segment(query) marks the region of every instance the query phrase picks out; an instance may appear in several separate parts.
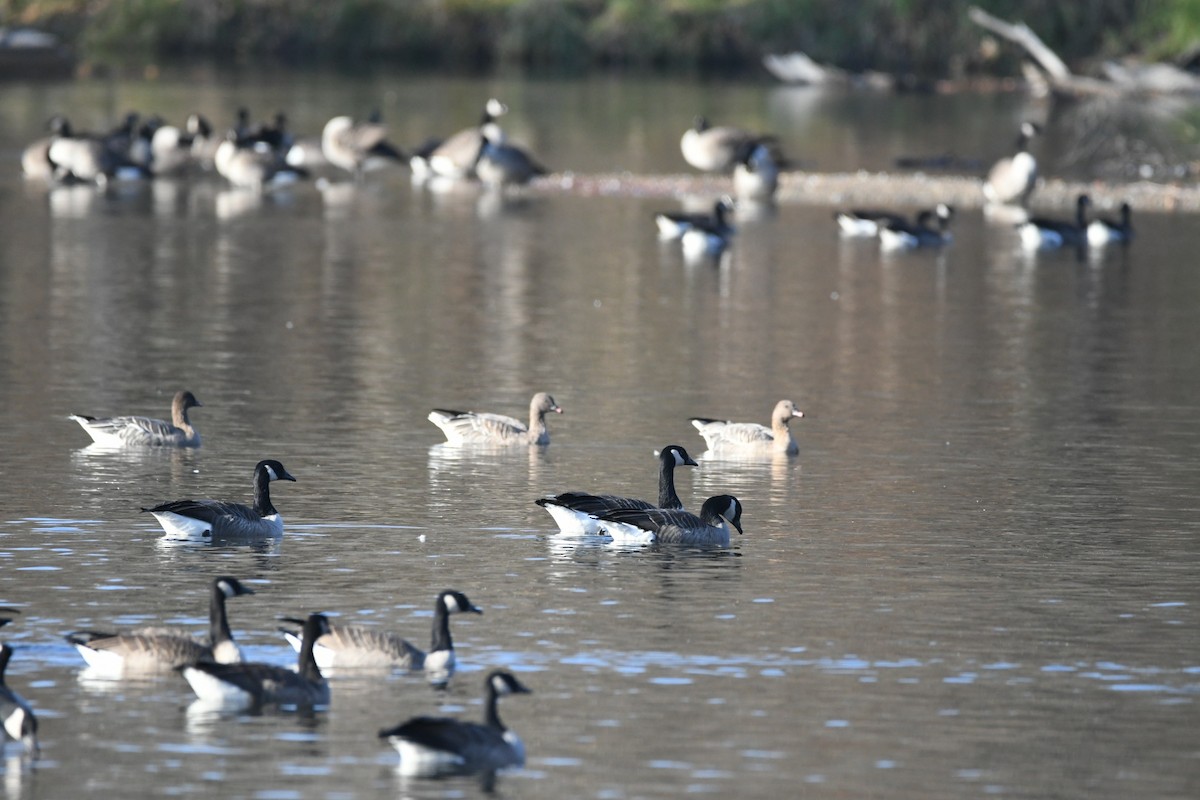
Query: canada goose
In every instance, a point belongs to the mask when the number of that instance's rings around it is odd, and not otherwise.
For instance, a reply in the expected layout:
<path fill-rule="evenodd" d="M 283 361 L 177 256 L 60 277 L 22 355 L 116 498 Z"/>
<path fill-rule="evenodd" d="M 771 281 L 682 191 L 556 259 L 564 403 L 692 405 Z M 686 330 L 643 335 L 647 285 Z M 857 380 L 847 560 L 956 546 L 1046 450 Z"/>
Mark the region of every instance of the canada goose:
<path fill-rule="evenodd" d="M 50 152 L 51 146 L 57 137 L 63 135 L 63 130 L 69 133 L 70 123 L 61 115 L 55 115 L 48 120 L 46 125 L 49 135 L 38 139 L 23 149 L 22 156 L 22 171 L 26 177 L 50 181 L 56 178 L 56 166 L 50 158 Z"/>
<path fill-rule="evenodd" d="M 193 164 L 192 150 L 193 138 L 182 129 L 173 125 L 160 124 L 152 130 L 148 143 L 149 160 L 147 164 L 154 175 L 166 175 L 182 173 Z"/>
<path fill-rule="evenodd" d="M 282 156 L 267 146 L 256 146 L 254 140 L 241 138 L 232 129 L 217 146 L 213 157 L 216 171 L 236 187 L 260 190 L 276 188 L 294 184 L 309 176 L 305 170 L 288 165 Z"/>
<path fill-rule="evenodd" d="M 729 495 L 717 495 L 706 500 L 698 516 L 682 510 L 650 509 L 618 509 L 602 513 L 599 518 L 604 532 L 620 543 L 649 543 L 654 542 L 693 545 L 707 545 L 728 546 L 730 542 L 730 526 L 742 534 L 741 520 L 742 508 L 740 501 Z"/>
<path fill-rule="evenodd" d="M 223 139 L 219 136 L 214 135 L 214 130 L 206 117 L 198 113 L 191 113 L 185 123 L 185 129 L 191 141 L 191 155 L 197 166 L 204 170 L 215 170 L 215 155 Z"/>
<path fill-rule="evenodd" d="M 455 670 L 456 658 L 449 627 L 449 616 L 456 613 L 483 613 L 482 609 L 472 604 L 464 593 L 446 589 L 438 594 L 435 602 L 430 649 L 425 653 L 406 640 L 392 633 L 358 625 L 339 625 L 330 623 L 330 630 L 316 641 L 313 652 L 318 665 L 322 670 L 332 668 L 366 668 L 397 667 L 412 670 L 425 670 L 434 682 L 445 682 Z M 302 646 L 302 638 L 292 631 L 280 629 L 294 649 L 299 652 Z M 288 622 L 298 622 L 289 618 Z"/>
<path fill-rule="evenodd" d="M 6 683 L 5 674 L 8 663 L 14 651 L 8 644 L 0 642 L 0 718 L 3 722 L 3 732 L 0 736 L 0 742 L 5 736 L 23 744 L 27 753 L 35 756 L 40 750 L 37 738 L 38 722 L 31 705 L 19 694 L 10 688 Z M 11 616 L 0 617 L 0 628 L 12 621 Z M 19 613 L 17 609 L 3 608 L 0 613 L 7 614 Z"/>
<path fill-rule="evenodd" d="M 212 580 L 209 608 L 210 623 L 208 642 L 201 641 L 183 631 L 158 627 L 146 627 L 123 633 L 88 631 L 79 631 L 65 635 L 66 640 L 74 646 L 91 669 L 106 677 L 117 678 L 163 672 L 201 661 L 213 661 L 221 663 L 234 663 L 241 660 L 241 652 L 232 637 L 226 613 L 226 598 L 255 594 L 235 578 L 223 576 Z"/>
<path fill-rule="evenodd" d="M 1133 238 L 1133 229 L 1131 219 L 1131 205 L 1125 201 L 1120 208 L 1120 216 L 1118 220 L 1103 218 L 1094 218 L 1088 223 L 1087 232 L 1087 242 L 1093 246 L 1103 246 L 1110 243 L 1117 243 L 1126 244 Z"/>
<path fill-rule="evenodd" d="M 482 143 L 474 168 L 477 177 L 486 187 L 501 188 L 512 185 L 522 185 L 528 183 L 532 178 L 548 174 L 548 170 L 533 159 L 525 150 L 512 144 L 491 139 L 486 132 L 481 132 Z"/>
<path fill-rule="evenodd" d="M 54 176 L 56 180 L 66 182 L 74 181 L 104 185 L 113 180 L 138 180 L 150 177 L 147 169 L 131 162 L 115 139 L 74 132 L 66 119 L 60 119 L 57 131 L 48 149 L 48 159 L 54 166 Z"/>
<path fill-rule="evenodd" d="M 484 724 L 466 722 L 451 718 L 422 716 L 412 718 L 394 727 L 380 731 L 379 736 L 388 740 L 400 755 L 399 773 L 410 776 L 429 776 L 494 771 L 507 767 L 524 765 L 525 746 L 517 734 L 503 726 L 497 711 L 497 699 L 503 695 L 530 693 L 511 673 L 496 669 L 488 674 L 484 683 Z"/>
<path fill-rule="evenodd" d="M 838 225 L 840 234 L 848 238 L 872 238 L 878 236 L 881 229 L 891 224 L 908 225 L 909 221 L 905 215 L 895 212 L 876 209 L 861 208 L 834 212 L 833 216 Z M 951 207 L 945 204 L 939 204 L 931 212 L 936 216 L 951 213 Z"/>
<path fill-rule="evenodd" d="M 984 196 L 988 202 L 1003 205 L 1015 204 L 1026 205 L 1036 185 L 1037 173 L 1037 161 L 1028 149 L 1030 140 L 1040 133 L 1039 126 L 1027 121 L 1021 124 L 1015 155 L 1000 160 L 991 168 L 983 187 Z"/>
<path fill-rule="evenodd" d="M 379 168 L 389 163 L 397 164 L 404 163 L 405 157 L 398 149 L 386 140 L 387 127 L 378 121 L 356 121 L 348 116 L 338 116 L 329 120 L 323 128 L 321 143 L 322 153 L 330 163 L 353 174 L 357 180 L 367 171 Z"/>
<path fill-rule="evenodd" d="M 726 249 L 735 232 L 734 228 L 725 223 L 723 216 L 720 221 L 716 220 L 707 221 L 701 220 L 693 221 L 683 233 L 680 239 L 684 258 L 689 261 L 694 261 L 719 257 Z"/>
<path fill-rule="evenodd" d="M 740 198 L 759 200 L 767 200 L 773 198 L 777 189 L 780 170 L 782 165 L 766 143 L 754 141 L 743 146 L 736 159 L 733 174 L 734 193 Z"/>
<path fill-rule="evenodd" d="M 528 426 L 513 418 L 500 414 L 442 409 L 435 409 L 426 417 L 441 429 L 451 444 L 485 444 L 500 445 L 519 444 L 548 445 L 550 438 L 545 422 L 545 413 L 552 412 L 562 414 L 563 411 L 548 393 L 540 392 L 531 398 Z"/>
<path fill-rule="evenodd" d="M 277 460 L 262 460 L 256 465 L 254 471 L 254 504 L 250 507 L 232 502 L 207 499 L 172 501 L 141 510 L 153 514 L 163 528 L 168 539 L 180 539 L 194 541 L 210 541 L 214 539 L 280 537 L 283 532 L 283 520 L 271 502 L 268 483 L 278 479 L 296 481 Z"/>
<path fill-rule="evenodd" d="M 557 523 L 561 533 L 577 535 L 599 534 L 602 528 L 595 516 L 606 511 L 621 508 L 646 509 L 654 508 L 671 509 L 682 509 L 683 505 L 676 491 L 673 472 L 677 466 L 698 466 L 682 446 L 670 445 L 662 449 L 659 455 L 659 491 L 657 505 L 635 498 L 612 495 L 596 495 L 577 492 L 568 492 L 549 498 L 540 498 L 534 502 L 545 509 Z"/>
<path fill-rule="evenodd" d="M 1076 214 L 1074 222 L 1038 217 L 1032 217 L 1016 226 L 1024 247 L 1030 250 L 1059 248 L 1065 245 L 1083 245 L 1087 240 L 1088 234 L 1087 209 L 1091 205 L 1090 196 L 1081 193 L 1076 200 Z"/>
<path fill-rule="evenodd" d="M 206 663 L 202 662 L 182 667 L 182 674 L 204 704 L 231 709 L 241 709 L 270 704 L 305 706 L 326 705 L 330 700 L 330 689 L 313 656 L 313 643 L 321 636 L 329 632 L 329 623 L 323 614 L 311 614 L 305 621 L 302 634 L 304 642 L 299 654 L 296 669 L 258 662 L 246 662 L 230 664 Z"/>
<path fill-rule="evenodd" d="M 476 161 L 483 145 L 483 137 L 496 144 L 503 144 L 506 140 L 504 132 L 496 120 L 508 111 L 508 107 L 496 98 L 490 98 L 485 104 L 479 124 L 459 131 L 444 140 L 434 140 L 417 149 L 409 160 L 414 176 L 419 179 L 435 176 L 453 179 L 473 178 Z"/>
<path fill-rule="evenodd" d="M 939 204 L 935 211 L 924 210 L 919 213 L 915 225 L 904 222 L 889 221 L 879 231 L 880 247 L 885 250 L 897 250 L 942 245 L 947 243 L 953 238 L 948 230 L 949 223 L 953 216 L 953 208 L 945 204 Z"/>
<path fill-rule="evenodd" d="M 727 173 L 733 170 L 739 159 L 747 153 L 752 153 L 755 145 L 772 145 L 775 137 L 757 135 L 738 128 L 726 126 L 712 127 L 704 116 L 697 116 L 692 127 L 683 134 L 680 143 L 682 155 L 689 165 L 702 171 Z"/>
<path fill-rule="evenodd" d="M 798 447 L 790 431 L 789 424 L 791 417 L 801 418 L 805 416 L 790 399 L 778 401 L 773 411 L 770 428 L 757 423 L 739 423 L 708 418 L 691 418 L 690 421 L 704 439 L 710 450 L 737 449 L 769 450 L 794 455 L 798 453 Z"/>
<path fill-rule="evenodd" d="M 188 417 L 189 409 L 203 406 L 190 391 L 178 391 L 172 399 L 171 422 L 140 416 L 122 416 L 107 418 L 100 418 L 79 414 L 71 414 L 68 418 L 78 422 L 97 444 L 107 447 L 140 446 L 199 447 L 201 443 L 200 436 L 191 424 Z"/>
<path fill-rule="evenodd" d="M 655 219 L 659 239 L 664 241 L 679 239 L 690 229 L 695 226 L 710 226 L 731 234 L 735 228 L 728 222 L 728 215 L 734 211 L 734 204 L 731 197 L 725 196 L 714 201 L 712 214 L 681 212 L 656 212 Z"/>

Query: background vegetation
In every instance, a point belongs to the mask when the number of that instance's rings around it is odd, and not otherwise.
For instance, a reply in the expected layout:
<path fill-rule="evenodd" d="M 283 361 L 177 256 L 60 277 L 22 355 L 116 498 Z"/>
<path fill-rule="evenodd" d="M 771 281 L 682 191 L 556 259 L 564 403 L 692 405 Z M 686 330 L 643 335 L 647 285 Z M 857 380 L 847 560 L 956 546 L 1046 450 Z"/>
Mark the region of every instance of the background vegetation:
<path fill-rule="evenodd" d="M 818 60 L 855 70 L 872 69 L 934 77 L 1014 71 L 1019 55 L 1011 45 L 995 49 L 980 46 L 988 38 L 965 18 L 968 3 L 939 0 L 0 0 L 0 25 L 34 24 L 59 34 L 87 60 L 210 57 L 367 64 L 386 60 L 416 67 L 477 70 L 513 66 L 566 72 L 598 67 L 710 70 L 757 69 L 762 53 L 802 50 Z M 978 5 L 1007 20 L 1022 19 L 1069 62 L 1134 53 L 1154 58 L 1186 56 L 1200 38 L 1200 0 L 979 0 Z"/>

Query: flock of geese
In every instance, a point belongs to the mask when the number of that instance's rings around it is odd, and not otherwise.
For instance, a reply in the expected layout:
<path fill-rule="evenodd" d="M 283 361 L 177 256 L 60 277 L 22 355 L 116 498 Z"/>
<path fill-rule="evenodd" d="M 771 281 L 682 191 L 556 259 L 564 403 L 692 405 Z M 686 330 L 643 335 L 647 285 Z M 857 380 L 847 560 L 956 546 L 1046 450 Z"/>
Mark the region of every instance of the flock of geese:
<path fill-rule="evenodd" d="M 253 123 L 245 108 L 238 111 L 234 124 L 220 135 L 202 114 L 191 114 L 181 128 L 154 116 L 144 119 L 133 112 L 115 129 L 102 134 L 78 132 L 64 116 L 57 115 L 48 122 L 49 134 L 24 148 L 21 166 L 28 177 L 56 183 L 95 183 L 214 172 L 235 186 L 264 192 L 304 180 L 316 169 L 333 168 L 362 181 L 367 173 L 391 166 L 408 165 L 415 183 L 434 185 L 471 181 L 493 189 L 523 185 L 549 171 L 525 149 L 509 140 L 499 121 L 509 108 L 496 98 L 487 99 L 477 123 L 446 137 L 435 137 L 407 150 L 388 141 L 387 128 L 377 114 L 363 120 L 341 114 L 328 120 L 318 138 L 293 136 L 282 113 L 269 122 Z M 715 126 L 699 115 L 679 139 L 682 158 L 701 172 L 730 175 L 733 193 L 716 201 L 710 213 L 662 211 L 654 215 L 660 240 L 679 241 L 688 260 L 717 257 L 726 250 L 736 230 L 731 220 L 739 203 L 757 204 L 774 199 L 781 174 L 792 167 L 776 137 L 731 126 Z M 1025 210 L 1037 185 L 1038 166 L 1029 144 L 1041 132 L 1037 124 L 1022 122 L 1014 154 L 993 165 L 982 187 L 987 205 L 1022 212 L 1015 223 L 1021 244 L 1031 250 L 1127 243 L 1133 235 L 1130 204 L 1122 204 L 1119 219 L 1089 217 L 1090 199 L 1081 194 L 1076 218 L 1060 220 L 1030 215 Z M 949 205 L 939 204 L 909 217 L 894 210 L 862 208 L 835 211 L 837 227 L 844 238 L 876 238 L 884 251 L 943 246 L 951 241 L 950 225 L 955 212 Z"/>
<path fill-rule="evenodd" d="M 220 576 L 211 582 L 208 638 L 198 638 L 186 630 L 153 626 L 124 631 L 79 630 L 64 636 L 83 658 L 91 677 L 113 680 L 178 671 L 193 690 L 200 709 L 243 709 L 274 705 L 311 707 L 330 703 L 330 686 L 323 670 L 365 668 L 422 672 L 433 685 L 444 686 L 457 667 L 449 618 L 460 613 L 484 613 L 463 592 L 445 589 L 436 597 L 429 649 L 425 651 L 396 634 L 371 627 L 337 623 L 320 613 L 280 619 L 291 626 L 279 630 L 297 654 L 294 668 L 243 660 L 227 618 L 227 600 L 256 594 L 234 576 Z M 659 493 L 655 502 L 617 495 L 568 492 L 534 501 L 551 515 L 563 536 L 600 536 L 627 543 L 659 542 L 698 546 L 729 546 L 731 530 L 742 533 L 740 500 L 728 494 L 707 499 L 696 515 L 685 510 L 675 487 L 674 468 L 698 465 L 683 446 L 669 444 L 659 452 Z M 520 738 L 503 724 L 496 709 L 499 696 L 530 692 L 510 671 L 492 670 L 484 680 L 484 717 L 481 723 L 441 717 L 418 716 L 379 732 L 400 754 L 400 774 L 423 776 L 470 772 L 490 772 L 524 763 L 525 751 Z M 255 465 L 253 504 L 206 499 L 173 501 L 142 509 L 156 518 L 169 539 L 243 541 L 282 536 L 284 522 L 271 501 L 269 487 L 274 480 L 296 480 L 278 460 L 266 459 Z M 445 434 L 448 446 L 543 446 L 549 443 L 546 414 L 563 412 L 550 394 L 541 391 L 531 398 L 528 423 L 499 413 L 434 409 L 427 416 Z M 190 409 L 204 407 L 191 391 L 179 391 L 173 396 L 171 421 L 132 415 L 101 418 L 80 414 L 70 415 L 100 447 L 199 448 L 200 436 L 188 417 Z M 771 425 L 697 417 L 689 420 L 713 452 L 796 455 L 799 450 L 788 423 L 804 416 L 791 400 L 781 400 L 773 411 Z M 31 705 L 4 683 L 4 671 L 13 650 L 0 641 L 0 708 L 6 738 L 21 742 L 28 754 L 38 753 L 37 720 Z M 0 626 L 11 622 L 16 609 L 0 609 Z"/>

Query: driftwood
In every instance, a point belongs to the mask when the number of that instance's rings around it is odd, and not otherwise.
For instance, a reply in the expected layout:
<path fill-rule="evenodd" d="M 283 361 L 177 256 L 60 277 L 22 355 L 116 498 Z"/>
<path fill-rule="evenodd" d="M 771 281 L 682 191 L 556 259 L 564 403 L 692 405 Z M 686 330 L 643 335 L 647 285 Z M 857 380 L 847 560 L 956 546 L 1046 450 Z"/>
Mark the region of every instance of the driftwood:
<path fill-rule="evenodd" d="M 1111 62 L 1105 66 L 1109 81 L 1073 74 L 1062 59 L 1051 49 L 1024 23 L 1009 23 L 991 15 L 977 7 L 971 7 L 968 14 L 971 21 L 1001 37 L 1020 45 L 1044 73 L 1044 81 L 1052 91 L 1074 95 L 1118 95 L 1126 93 L 1200 93 L 1200 80 L 1190 73 L 1167 64 L 1123 66 Z"/>
<path fill-rule="evenodd" d="M 795 51 L 787 54 L 768 54 L 763 57 L 762 62 L 764 66 L 773 76 L 786 83 L 792 84 L 818 86 L 851 86 L 887 90 L 895 88 L 896 79 L 889 75 L 877 72 L 851 73 L 836 67 L 819 63 L 803 52 Z"/>

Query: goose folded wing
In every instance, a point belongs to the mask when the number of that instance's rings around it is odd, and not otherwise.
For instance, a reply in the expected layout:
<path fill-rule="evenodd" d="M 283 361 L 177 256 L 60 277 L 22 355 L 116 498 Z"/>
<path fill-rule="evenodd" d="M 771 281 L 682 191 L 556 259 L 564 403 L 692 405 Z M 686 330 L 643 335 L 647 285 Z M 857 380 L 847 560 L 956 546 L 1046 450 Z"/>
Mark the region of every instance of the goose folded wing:
<path fill-rule="evenodd" d="M 201 500 L 180 500 L 167 502 L 144 510 L 153 513 L 171 513 L 215 524 L 220 521 L 254 521 L 259 519 L 258 513 L 246 506 L 231 502 L 203 499 Z"/>
<path fill-rule="evenodd" d="M 423 716 L 410 719 L 398 726 L 379 732 L 381 737 L 402 739 L 429 749 L 458 754 L 468 760 L 471 750 L 484 747 L 495 738 L 495 734 L 486 727 L 449 718 Z"/>
<path fill-rule="evenodd" d="M 387 655 L 396 660 L 423 659 L 424 653 L 397 634 L 356 625 L 332 626 L 330 632 L 317 639 L 317 644 L 338 652 L 347 651 L 370 651 Z"/>

